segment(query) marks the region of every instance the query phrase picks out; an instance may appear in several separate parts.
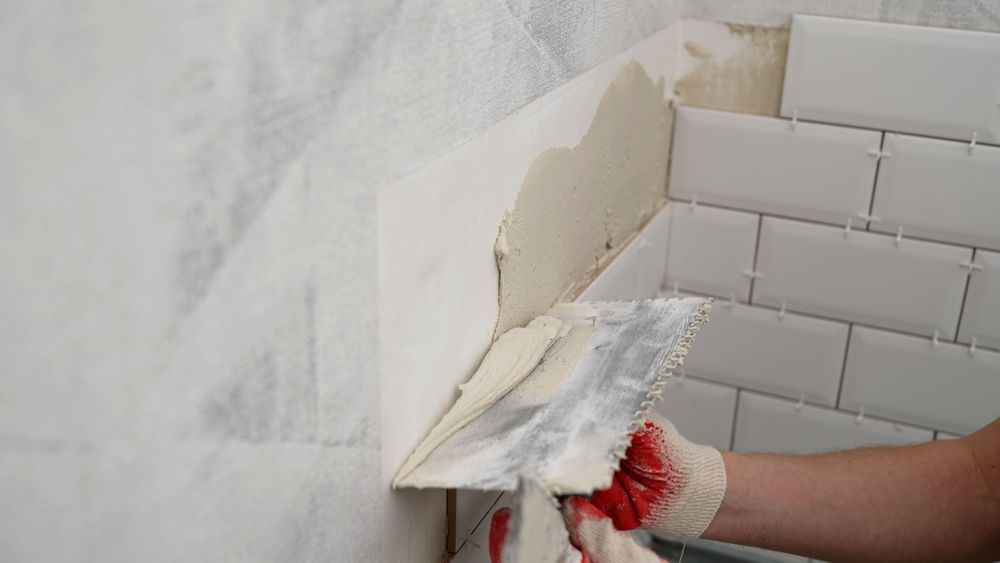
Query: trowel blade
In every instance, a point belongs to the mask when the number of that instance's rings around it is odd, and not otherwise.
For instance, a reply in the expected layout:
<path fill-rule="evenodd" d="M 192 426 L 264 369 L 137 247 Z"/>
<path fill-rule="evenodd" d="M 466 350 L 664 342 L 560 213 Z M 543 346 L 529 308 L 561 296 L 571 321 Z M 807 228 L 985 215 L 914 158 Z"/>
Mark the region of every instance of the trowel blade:
<path fill-rule="evenodd" d="M 705 321 L 712 300 L 699 298 L 677 298 L 640 301 L 561 303 L 546 313 L 574 326 L 592 326 L 592 336 L 566 377 L 556 384 L 537 380 L 546 372 L 539 368 L 560 352 L 559 340 L 550 347 L 539 363 L 524 380 L 432 450 L 417 466 L 394 482 L 396 487 L 427 488 L 455 488 L 511 491 L 517 488 L 519 476 L 530 476 L 553 494 L 587 494 L 607 487 L 629 443 L 631 432 L 643 423 L 646 413 L 661 392 L 673 369 L 680 365 L 700 324 Z"/>

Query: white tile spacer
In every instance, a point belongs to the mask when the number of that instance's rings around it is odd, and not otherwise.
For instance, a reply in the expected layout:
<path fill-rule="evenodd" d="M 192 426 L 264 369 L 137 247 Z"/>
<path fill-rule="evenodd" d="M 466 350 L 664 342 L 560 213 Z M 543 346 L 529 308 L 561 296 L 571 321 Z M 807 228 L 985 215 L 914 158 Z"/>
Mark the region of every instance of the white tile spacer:
<path fill-rule="evenodd" d="M 689 212 L 693 212 L 697 206 L 698 204 L 697 197 L 697 193 L 693 193 L 691 199 L 691 200 L 688 205 L 688 210 Z"/>
<path fill-rule="evenodd" d="M 846 239 L 849 235 L 851 233 L 852 225 L 852 217 L 848 217 L 846 225 L 844 231 L 844 238 Z"/>
<path fill-rule="evenodd" d="M 764 278 L 764 274 L 761 272 L 751 269 L 753 268 L 748 268 L 741 273 L 746 277 L 753 279 L 760 279 Z"/>
<path fill-rule="evenodd" d="M 874 222 L 880 222 L 880 217 L 870 214 L 866 212 L 860 212 L 855 215 L 859 218 L 865 221 Z"/>
<path fill-rule="evenodd" d="M 896 247 L 899 247 L 902 241 L 903 231 L 903 227 L 899 226 L 897 230 L 897 231 L 894 243 Z"/>
<path fill-rule="evenodd" d="M 969 353 L 970 357 L 975 355 L 976 350 L 977 346 L 977 337 L 972 337 L 970 343 L 969 349 Z"/>
<path fill-rule="evenodd" d="M 795 406 L 795 408 L 794 406 L 796 412 L 801 412 L 805 402 L 805 393 L 801 394 L 799 400 Z"/>
<path fill-rule="evenodd" d="M 679 296 L 679 282 L 675 280 L 672 287 L 672 293 L 675 297 Z"/>
<path fill-rule="evenodd" d="M 977 144 L 978 133 L 973 130 L 970 142 L 968 146 L 968 154 L 972 155 Z"/>
<path fill-rule="evenodd" d="M 790 123 L 790 127 L 791 131 L 795 131 L 798 123 L 798 110 L 793 108 L 792 113 L 792 118 Z"/>
<path fill-rule="evenodd" d="M 891 153 L 884 151 L 880 148 L 872 148 L 867 153 L 868 155 L 874 157 L 877 161 L 884 158 L 885 159 L 891 158 Z"/>
<path fill-rule="evenodd" d="M 864 420 L 865 414 L 865 410 L 863 405 L 859 408 L 859 412 L 856 418 L 855 417 L 855 422 L 860 424 Z"/>
<path fill-rule="evenodd" d="M 967 269 L 970 275 L 975 271 L 983 270 L 983 266 L 975 263 L 970 260 L 964 260 L 957 263 L 961 267 Z"/>
<path fill-rule="evenodd" d="M 932 349 L 936 348 L 939 344 L 939 339 L 940 331 L 937 329 L 935 329 L 931 340 L 931 347 Z"/>
<path fill-rule="evenodd" d="M 640 252 L 651 246 L 651 244 L 645 237 L 641 237 L 638 242 L 638 251 Z"/>
<path fill-rule="evenodd" d="M 734 292 L 736 291 L 730 292 L 730 298 L 723 306 L 727 308 L 732 308 L 737 302 L 736 296 L 736 292 Z"/>
<path fill-rule="evenodd" d="M 783 321 L 786 315 L 787 311 L 787 305 L 786 301 L 781 301 L 780 309 L 778 312 L 778 317 L 779 321 Z"/>
<path fill-rule="evenodd" d="M 683 385 L 686 380 L 687 376 L 686 372 L 686 368 L 682 368 L 680 371 L 679 376 L 677 380 L 678 385 Z"/>

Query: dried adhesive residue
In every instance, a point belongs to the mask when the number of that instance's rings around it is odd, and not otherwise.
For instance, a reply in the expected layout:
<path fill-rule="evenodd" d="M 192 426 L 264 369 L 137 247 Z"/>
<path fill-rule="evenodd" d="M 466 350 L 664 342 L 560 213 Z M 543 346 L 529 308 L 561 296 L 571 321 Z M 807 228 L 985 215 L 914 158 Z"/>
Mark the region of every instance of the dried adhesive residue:
<path fill-rule="evenodd" d="M 522 326 L 536 316 L 543 313 L 577 283 L 584 280 L 608 251 L 621 245 L 658 207 L 666 197 L 666 175 L 673 110 L 664 98 L 664 82 L 654 83 L 639 63 L 632 61 L 624 67 L 602 97 L 589 130 L 576 147 L 551 149 L 536 157 L 522 184 L 514 208 L 503 220 L 495 249 L 500 272 L 500 312 L 495 334 L 501 334 L 513 327 Z"/>
<path fill-rule="evenodd" d="M 789 35 L 789 29 L 739 24 L 696 22 L 690 26 L 693 32 L 684 45 L 687 56 L 694 59 L 694 67 L 675 83 L 675 95 L 680 104 L 705 108 L 775 116 L 779 114 Z M 714 37 L 713 27 L 725 29 L 730 40 L 737 42 L 735 49 L 720 53 L 718 47 L 698 38 L 702 31 L 706 37 Z"/>

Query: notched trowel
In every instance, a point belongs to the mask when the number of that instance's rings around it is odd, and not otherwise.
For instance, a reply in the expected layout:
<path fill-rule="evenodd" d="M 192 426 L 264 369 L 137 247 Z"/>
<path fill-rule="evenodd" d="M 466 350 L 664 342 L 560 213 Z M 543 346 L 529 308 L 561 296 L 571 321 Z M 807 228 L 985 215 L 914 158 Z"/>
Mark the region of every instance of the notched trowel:
<path fill-rule="evenodd" d="M 711 299 L 677 298 L 639 301 L 576 303 L 558 304 L 525 327 L 510 330 L 495 342 L 470 380 L 460 387 L 462 395 L 404 464 L 393 481 L 393 487 L 516 490 L 520 476 L 529 476 L 553 494 L 587 494 L 610 485 L 611 478 L 629 443 L 630 433 L 644 421 L 645 414 L 662 392 L 672 370 L 681 364 L 701 323 L 706 320 Z"/>

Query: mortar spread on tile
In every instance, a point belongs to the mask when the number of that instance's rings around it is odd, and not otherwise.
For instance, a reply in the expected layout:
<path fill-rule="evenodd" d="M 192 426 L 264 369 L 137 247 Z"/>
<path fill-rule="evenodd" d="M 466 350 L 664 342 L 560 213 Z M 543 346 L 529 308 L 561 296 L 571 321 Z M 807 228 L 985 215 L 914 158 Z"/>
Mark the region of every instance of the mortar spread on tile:
<path fill-rule="evenodd" d="M 427 457 L 434 449 L 516 386 L 532 372 L 552 345 L 570 330 L 570 325 L 553 317 L 541 316 L 531 321 L 526 327 L 509 329 L 494 343 L 469 381 L 459 386 L 461 395 L 452 407 L 411 454 L 394 479 L 394 484 L 405 477 Z"/>
<path fill-rule="evenodd" d="M 779 114 L 789 34 L 789 28 L 769 27 L 741 24 L 692 21 L 685 24 L 689 37 L 683 45 L 691 70 L 678 79 L 675 85 L 675 94 L 679 103 L 691 106 L 772 116 Z"/>
<path fill-rule="evenodd" d="M 495 250 L 500 273 L 499 312 L 495 336 L 517 326 L 544 312 L 596 268 L 602 256 L 621 245 L 666 199 L 666 176 L 672 113 L 669 103 L 664 98 L 663 80 L 654 83 L 639 63 L 632 61 L 623 67 L 600 101 L 589 129 L 577 146 L 553 148 L 539 155 L 529 169 L 519 191 L 514 207 L 502 220 Z"/>

